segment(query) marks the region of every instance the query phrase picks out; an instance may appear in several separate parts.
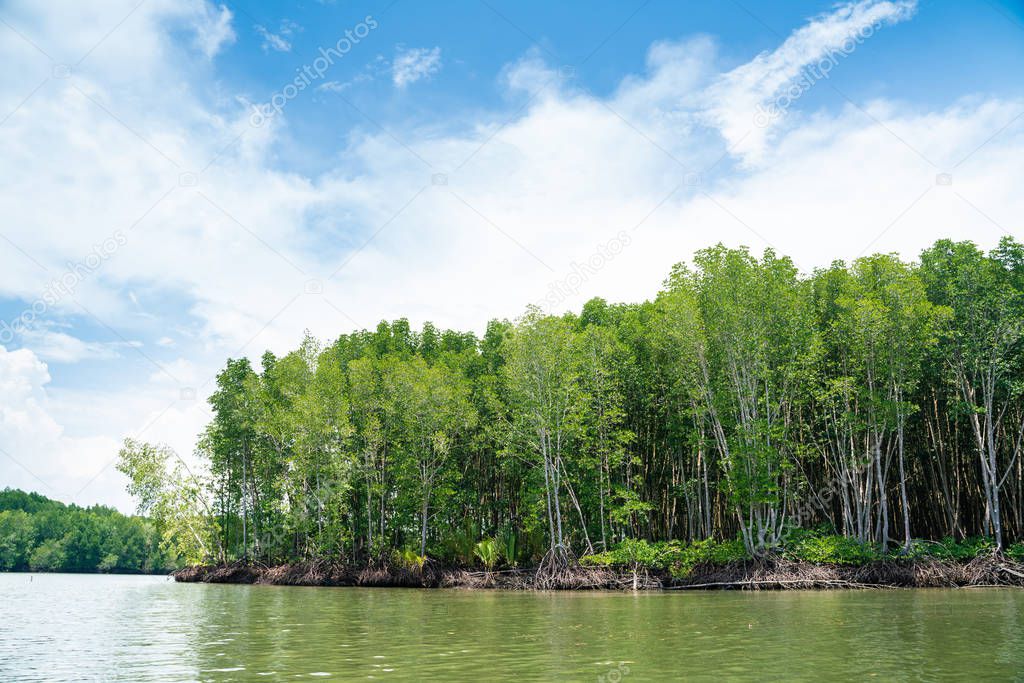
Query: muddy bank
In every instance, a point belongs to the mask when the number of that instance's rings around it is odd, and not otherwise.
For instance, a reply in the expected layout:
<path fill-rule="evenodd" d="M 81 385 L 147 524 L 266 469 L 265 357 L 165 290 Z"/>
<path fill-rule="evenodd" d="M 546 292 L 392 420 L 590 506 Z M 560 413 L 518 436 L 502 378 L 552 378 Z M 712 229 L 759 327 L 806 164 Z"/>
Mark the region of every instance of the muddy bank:
<path fill-rule="evenodd" d="M 400 587 L 427 588 L 493 588 L 517 590 L 529 590 L 541 587 L 558 590 L 615 589 L 633 589 L 634 575 L 604 568 L 575 567 L 566 569 L 554 576 L 547 576 L 538 581 L 536 571 L 523 569 L 484 571 L 440 567 L 429 563 L 421 570 L 395 567 L 356 567 L 326 562 L 312 562 L 271 566 L 237 563 L 221 566 L 192 566 L 172 573 L 177 582 L 326 586 Z M 662 588 L 665 578 L 639 572 L 636 582 L 638 589 Z"/>
<path fill-rule="evenodd" d="M 997 556 L 981 556 L 967 562 L 921 559 L 902 561 L 886 560 L 855 566 L 816 564 L 775 559 L 699 565 L 685 578 L 674 578 L 664 572 L 597 567 L 569 567 L 557 573 L 539 576 L 535 570 L 519 569 L 488 572 L 444 567 L 428 562 L 422 570 L 393 567 L 356 567 L 330 562 L 313 562 L 268 566 L 257 564 L 234 563 L 224 566 L 193 566 L 172 573 L 176 581 L 187 582 L 314 586 L 371 586 L 384 587 L 582 590 L 610 589 L 623 590 L 681 590 L 720 589 L 751 590 L 1000 586 L 1024 587 L 1024 565 Z"/>
<path fill-rule="evenodd" d="M 910 560 L 880 560 L 856 566 L 821 564 L 780 560 L 756 562 L 736 562 L 723 565 L 698 565 L 689 576 L 664 587 L 671 589 L 712 589 L 716 588 L 756 590 L 786 589 L 873 588 L 949 588 L 979 586 L 1009 586 L 1024 587 L 1024 566 L 1002 557 L 986 555 L 964 562 L 926 558 Z"/>

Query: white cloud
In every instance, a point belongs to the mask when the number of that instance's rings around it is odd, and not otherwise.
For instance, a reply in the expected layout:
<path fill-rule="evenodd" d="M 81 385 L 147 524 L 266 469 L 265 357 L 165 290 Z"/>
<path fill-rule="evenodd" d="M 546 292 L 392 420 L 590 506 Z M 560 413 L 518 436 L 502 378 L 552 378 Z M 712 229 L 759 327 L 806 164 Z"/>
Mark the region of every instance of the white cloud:
<path fill-rule="evenodd" d="M 19 341 L 43 360 L 65 363 L 74 363 L 89 359 L 111 359 L 120 356 L 119 349 L 133 345 L 132 343 L 118 342 L 87 342 L 64 332 L 53 330 L 45 327 L 24 330 L 19 336 Z"/>
<path fill-rule="evenodd" d="M 101 502 L 128 511 L 135 506 L 123 488 L 127 482 L 114 466 L 117 452 L 124 437 L 131 436 L 169 444 L 195 472 L 202 466 L 191 453 L 195 440 L 209 416 L 201 399 L 182 398 L 177 387 L 167 387 L 162 391 L 134 388 L 120 392 L 107 392 L 100 388 L 84 391 L 53 390 L 48 366 L 29 349 L 9 351 L 0 344 L 0 480 L 3 486 L 37 491 L 60 500 L 86 505 Z M 184 361 L 175 367 L 179 372 L 188 373 L 189 361 Z"/>
<path fill-rule="evenodd" d="M 0 345 L 0 461 L 0 472 L 4 485 L 37 491 L 60 499 L 71 500 L 79 486 L 98 473 L 116 451 L 116 440 L 104 435 L 78 438 L 67 437 L 64 429 L 50 413 L 45 387 L 51 379 L 47 366 L 27 349 L 8 351 Z M 106 490 L 103 499 L 125 505 L 128 501 L 127 496 L 115 490 Z"/>
<path fill-rule="evenodd" d="M 271 32 L 261 25 L 254 26 L 254 29 L 263 39 L 261 47 L 265 52 L 271 50 L 282 52 L 290 52 L 292 49 L 292 43 L 288 40 L 299 27 L 296 23 L 286 20 L 281 25 L 277 34 Z"/>
<path fill-rule="evenodd" d="M 335 80 L 331 80 L 323 83 L 316 87 L 316 91 L 335 92 L 342 92 L 352 85 L 348 82 L 342 82 Z"/>
<path fill-rule="evenodd" d="M 226 45 L 233 43 L 237 39 L 231 24 L 233 14 L 224 4 L 216 8 L 203 2 L 197 3 L 202 7 L 202 21 L 198 21 L 195 26 L 196 34 L 196 43 L 202 51 L 208 58 L 214 56 Z"/>
<path fill-rule="evenodd" d="M 344 81 L 331 80 L 317 86 L 316 90 L 322 92 L 341 93 L 360 83 L 368 82 L 373 80 L 373 76 L 368 73 L 359 73 L 351 79 Z"/>
<path fill-rule="evenodd" d="M 744 155 L 748 161 L 756 162 L 763 151 L 769 130 L 779 119 L 763 112 L 770 100 L 784 93 L 802 75 L 810 82 L 827 77 L 831 69 L 836 67 L 839 60 L 846 58 L 881 27 L 909 19 L 916 11 L 916 0 L 865 0 L 861 2 L 840 5 L 829 14 L 821 15 L 794 32 L 775 50 L 760 54 L 751 61 L 724 74 L 705 92 L 709 118 L 717 125 L 734 152 Z M 805 72 L 811 66 L 821 67 Z"/>
<path fill-rule="evenodd" d="M 597 294 L 616 301 L 651 297 L 673 263 L 712 243 L 774 245 L 807 269 L 869 250 L 899 251 L 909 258 L 937 237 L 971 238 L 989 245 L 1024 211 L 1024 200 L 1013 181 L 1024 173 L 1024 125 L 1009 126 L 990 144 L 981 144 L 1024 109 L 1024 102 L 977 98 L 936 110 L 877 100 L 834 112 L 802 112 L 753 147 L 726 154 L 726 142 L 740 124 L 709 93 L 722 83 L 747 85 L 761 98 L 772 91 L 765 80 L 722 75 L 710 38 L 652 45 L 645 72 L 628 77 L 606 98 L 583 93 L 535 54 L 507 68 L 500 82 L 509 99 L 509 110 L 476 115 L 467 130 L 439 134 L 435 128 L 397 130 L 396 139 L 375 129 L 355 129 L 337 170 L 311 177 L 280 170 L 271 151 L 289 112 L 258 129 L 249 126 L 247 108 L 212 110 L 196 93 L 208 85 L 203 56 L 173 43 L 170 28 L 202 26 L 216 9 L 179 11 L 157 2 L 140 5 L 128 30 L 114 32 L 70 80 L 51 79 L 0 126 L 0 213 L 5 216 L 4 234 L 32 258 L 12 249 L 0 249 L 0 296 L 33 301 L 68 261 L 78 262 L 118 227 L 127 242 L 75 290 L 75 298 L 115 330 L 147 323 L 157 339 L 174 332 L 176 359 L 141 373 L 126 388 L 53 389 L 44 362 L 33 351 L 0 352 L 0 446 L 35 469 L 61 477 L 61 491 L 82 488 L 92 475 L 72 473 L 108 463 L 124 435 L 168 441 L 185 456 L 207 417 L 203 401 L 223 359 L 292 349 L 306 327 L 323 339 L 394 316 L 481 331 L 490 316 L 513 317 L 620 231 L 630 232 L 631 244 L 559 305 L 568 309 Z M 39 44 L 56 45 L 71 35 L 70 64 L 102 36 L 132 4 L 110 5 L 99 20 L 69 1 L 65 11 L 46 11 L 26 0 L 12 5 L 7 18 Z M 10 112 L 52 71 L 49 63 L 10 32 L 0 33 L 0 56 L 10 76 L 0 88 L 0 111 Z M 124 501 L 119 477 L 107 468 L 79 500 Z M 815 49 L 808 47 L 783 60 L 764 56 L 750 72 L 790 73 L 778 64 L 801 64 Z M 854 20 L 882 3 L 867 2 L 817 20 L 825 26 Z M 0 466 L 2 480 L 33 488 L 30 478 L 9 460 Z M 70 299 L 54 306 L 53 316 L 83 315 Z M 833 35 L 814 23 L 798 31 L 802 36 Z M 935 176 L 954 169 L 952 186 L 936 186 Z M 146 80 L 124 73 L 128 57 Z M 182 183 L 182 173 L 197 173 L 197 185 Z M 447 185 L 431 182 L 435 173 L 447 173 Z"/>
<path fill-rule="evenodd" d="M 440 71 L 442 64 L 440 47 L 424 48 L 398 49 L 392 67 L 392 77 L 394 85 L 399 88 L 403 88 L 419 80 L 427 78 Z"/>
<path fill-rule="evenodd" d="M 171 387 L 177 389 L 194 389 L 211 378 L 189 358 L 178 358 L 170 362 L 161 363 L 161 367 L 154 370 L 149 377 L 150 383 L 155 386 L 159 385 Z"/>

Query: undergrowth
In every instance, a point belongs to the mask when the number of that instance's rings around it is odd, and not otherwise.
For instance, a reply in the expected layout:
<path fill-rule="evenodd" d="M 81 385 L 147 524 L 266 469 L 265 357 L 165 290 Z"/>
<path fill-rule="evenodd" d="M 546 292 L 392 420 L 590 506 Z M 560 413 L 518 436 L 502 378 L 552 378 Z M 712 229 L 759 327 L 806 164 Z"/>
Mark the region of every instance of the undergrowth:
<path fill-rule="evenodd" d="M 787 531 L 780 544 L 770 555 L 786 560 L 819 564 L 857 566 L 884 560 L 899 562 L 929 559 L 958 562 L 967 562 L 979 556 L 993 553 L 994 544 L 990 538 L 976 537 L 959 540 L 948 538 L 938 541 L 914 540 L 907 551 L 898 543 L 883 552 L 877 545 L 862 543 L 852 538 L 834 533 L 831 529 L 820 527 L 812 529 L 795 528 Z M 722 541 L 713 539 L 690 542 L 677 541 L 657 542 L 627 538 L 606 551 L 581 557 L 580 561 L 584 566 L 619 567 L 635 571 L 642 569 L 667 572 L 675 578 L 686 577 L 699 564 L 723 565 L 732 562 L 752 559 L 739 539 Z M 1024 562 L 1024 541 L 1005 548 L 1004 554 L 1013 561 Z"/>

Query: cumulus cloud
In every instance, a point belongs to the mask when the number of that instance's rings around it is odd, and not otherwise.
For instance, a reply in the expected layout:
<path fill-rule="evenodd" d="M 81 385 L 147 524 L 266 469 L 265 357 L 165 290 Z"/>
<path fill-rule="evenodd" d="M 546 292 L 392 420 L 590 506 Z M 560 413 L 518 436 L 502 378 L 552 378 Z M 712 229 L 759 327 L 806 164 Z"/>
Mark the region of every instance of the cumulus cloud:
<path fill-rule="evenodd" d="M 0 34 L 0 54 L 11 75 L 0 88 L 0 111 L 13 112 L 0 128 L 3 235 L 18 247 L 0 249 L 0 296 L 32 301 L 69 262 L 77 262 L 118 228 L 126 242 L 49 315 L 66 322 L 97 319 L 133 340 L 137 329 L 149 329 L 164 353 L 173 340 L 176 360 L 148 364 L 148 349 L 116 347 L 122 357 L 143 360 L 148 369 L 121 387 L 54 388 L 44 358 L 29 349 L 2 352 L 0 426 L 0 446 L 23 462 L 62 476 L 61 490 L 86 488 L 78 501 L 123 500 L 121 479 L 107 465 L 124 435 L 168 441 L 186 457 L 208 415 L 203 402 L 223 359 L 294 348 L 306 327 L 322 339 L 395 316 L 481 331 L 489 316 L 514 317 L 529 303 L 546 300 L 553 285 L 576 282 L 556 298 L 555 311 L 575 307 L 591 296 L 633 301 L 652 295 L 671 266 L 711 242 L 777 248 L 806 269 L 870 251 L 897 251 L 910 258 L 935 237 L 972 238 L 990 247 L 1024 210 L 1024 201 L 1013 181 L 1024 173 L 1024 130 L 1013 122 L 1024 102 L 977 98 L 934 110 L 880 100 L 831 111 L 804 111 L 748 149 L 737 145 L 741 121 L 722 105 L 729 86 L 745 94 L 744 107 L 772 96 L 795 64 L 806 64 L 845 27 L 896 15 L 884 2 L 843 6 L 793 33 L 804 37 L 782 57 L 759 56 L 748 70 L 721 70 L 712 40 L 701 38 L 652 45 L 644 72 L 626 77 L 607 97 L 584 93 L 536 54 L 508 66 L 499 81 L 510 109 L 480 114 L 464 129 L 446 133 L 409 127 L 393 137 L 374 128 L 351 130 L 342 166 L 314 176 L 282 171 L 271 151 L 280 126 L 251 127 L 248 108 L 213 110 L 196 93 L 194 61 L 206 58 L 171 41 L 171 27 L 205 25 L 217 8 L 183 14 L 158 3 L 140 5 L 131 32 L 114 32 L 71 79 L 51 80 L 25 100 L 53 66 L 11 33 Z M 65 35 L 101 35 L 132 7 L 126 2 L 95 20 L 69 2 L 66 12 L 45 12 L 28 0 L 12 4 L 8 17 L 38 44 L 57 45 Z M 0 478 L 33 488 L 30 478 L 11 460 L 0 458 Z M 611 258 L 598 255 L 623 232 L 629 243 Z M 148 79 L 128 78 L 122 67 L 127 54 Z M 67 50 L 77 58 L 92 46 L 85 39 Z M 952 173 L 952 184 L 935 184 L 940 173 Z"/>
<path fill-rule="evenodd" d="M 131 387 L 120 391 L 109 391 L 101 387 L 84 390 L 59 390 L 52 387 L 52 377 L 47 364 L 29 349 L 8 350 L 0 344 L 0 478 L 5 486 L 37 491 L 60 500 L 82 504 L 105 503 L 129 512 L 135 506 L 124 490 L 125 481 L 114 466 L 117 452 L 124 437 L 132 436 L 168 444 L 193 471 L 202 471 L 192 452 L 196 437 L 209 416 L 200 401 L 181 395 L 177 387 L 167 387 L 163 393 Z M 190 373 L 189 361 L 182 361 L 174 368 L 181 373 Z"/>
<path fill-rule="evenodd" d="M 413 48 L 409 49 L 399 48 L 394 59 L 392 67 L 392 79 L 395 86 L 399 88 L 403 88 L 419 80 L 428 78 L 433 74 L 439 72 L 442 66 L 440 46 L 432 48 Z"/>
<path fill-rule="evenodd" d="M 47 365 L 28 349 L 9 351 L 0 345 L 0 459 L 0 468 L 4 485 L 37 491 L 58 499 L 71 500 L 80 485 L 101 472 L 103 465 L 116 450 L 116 441 L 108 435 L 98 435 L 75 438 L 67 436 L 64 428 L 51 414 L 46 388 L 51 379 Z M 128 504 L 127 496 L 115 490 L 106 490 L 103 497 L 110 502 Z"/>

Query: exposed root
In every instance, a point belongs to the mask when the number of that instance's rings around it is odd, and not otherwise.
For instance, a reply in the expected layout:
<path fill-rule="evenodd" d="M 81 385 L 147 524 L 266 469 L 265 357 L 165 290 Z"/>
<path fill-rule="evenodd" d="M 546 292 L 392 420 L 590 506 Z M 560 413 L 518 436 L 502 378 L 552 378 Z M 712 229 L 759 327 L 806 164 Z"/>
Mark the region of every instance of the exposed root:
<path fill-rule="evenodd" d="M 270 567 L 240 563 L 223 566 L 194 566 L 173 573 L 177 581 L 190 582 L 324 586 L 363 586 L 527 590 L 645 590 L 730 589 L 753 590 L 804 589 L 856 589 L 922 587 L 1024 586 L 1024 566 L 1000 555 L 979 556 L 968 562 L 926 559 L 877 561 L 861 566 L 822 565 L 771 558 L 728 563 L 698 565 L 686 578 L 676 579 L 638 567 L 635 571 L 618 568 L 581 566 L 567 552 L 548 553 L 536 569 L 513 569 L 498 571 L 475 571 L 459 568 L 445 568 L 435 561 L 429 561 L 421 568 L 386 566 L 357 567 L 323 560 Z"/>
<path fill-rule="evenodd" d="M 726 589 L 730 588 L 749 589 L 774 589 L 791 588 L 808 589 L 813 588 L 826 589 L 849 588 L 847 589 L 891 588 L 895 587 L 878 584 L 868 584 L 837 580 L 797 580 L 776 580 L 720 582 L 697 584 L 690 584 L 668 587 L 667 590 L 679 590 L 719 588 Z"/>
<path fill-rule="evenodd" d="M 720 565 L 699 565 L 687 578 L 677 581 L 672 587 L 677 589 L 696 588 L 736 588 L 750 590 L 790 588 L 800 589 L 841 588 L 960 587 L 984 585 L 989 586 L 1024 586 L 1024 567 L 1005 559 L 992 556 L 979 556 L 966 563 L 928 558 L 909 560 L 886 560 L 869 563 L 861 566 L 819 565 L 774 558 Z"/>
<path fill-rule="evenodd" d="M 561 544 L 551 547 L 541 560 L 535 571 L 533 581 L 533 588 L 541 590 L 557 590 L 573 583 L 575 578 L 575 573 L 581 569 L 570 549 Z"/>

